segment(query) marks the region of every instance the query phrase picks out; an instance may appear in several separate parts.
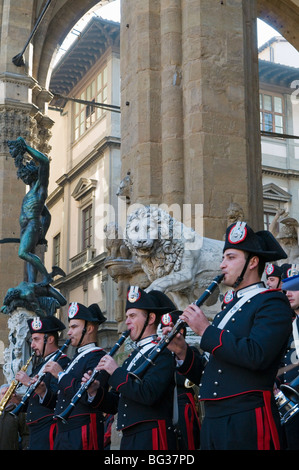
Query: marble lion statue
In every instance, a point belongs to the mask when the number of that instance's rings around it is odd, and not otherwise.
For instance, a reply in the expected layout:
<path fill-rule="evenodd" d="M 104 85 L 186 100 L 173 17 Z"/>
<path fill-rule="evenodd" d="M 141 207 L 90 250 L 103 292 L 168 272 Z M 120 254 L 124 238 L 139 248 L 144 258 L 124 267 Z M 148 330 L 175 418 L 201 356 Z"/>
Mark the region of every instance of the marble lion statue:
<path fill-rule="evenodd" d="M 222 257 L 224 242 L 203 237 L 193 230 L 175 219 L 167 212 L 156 206 L 144 206 L 134 211 L 128 216 L 124 236 L 124 240 L 132 255 L 139 263 L 149 279 L 150 283 L 146 290 L 149 291 L 155 289 L 166 293 L 170 293 L 178 308 L 184 308 L 187 304 L 196 300 L 205 289 L 220 272 L 220 265 Z"/>

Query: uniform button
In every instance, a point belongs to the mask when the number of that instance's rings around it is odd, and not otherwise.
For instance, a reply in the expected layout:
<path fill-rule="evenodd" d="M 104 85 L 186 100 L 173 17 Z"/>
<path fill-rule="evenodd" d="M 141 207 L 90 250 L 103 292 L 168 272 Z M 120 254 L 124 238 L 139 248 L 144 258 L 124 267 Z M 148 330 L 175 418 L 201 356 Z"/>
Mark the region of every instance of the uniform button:
<path fill-rule="evenodd" d="M 220 384 L 216 381 L 215 380 L 214 385 L 218 386 Z"/>
<path fill-rule="evenodd" d="M 232 318 L 231 321 L 234 322 L 235 322 L 235 318 Z"/>
<path fill-rule="evenodd" d="M 222 372 L 221 368 L 220 370 L 219 368 L 218 373 L 221 374 Z"/>
<path fill-rule="evenodd" d="M 202 398 L 201 397 L 201 395 L 198 395 L 198 399 Z"/>
<path fill-rule="evenodd" d="M 213 395 L 215 397 L 217 397 L 217 392 L 214 392 Z"/>

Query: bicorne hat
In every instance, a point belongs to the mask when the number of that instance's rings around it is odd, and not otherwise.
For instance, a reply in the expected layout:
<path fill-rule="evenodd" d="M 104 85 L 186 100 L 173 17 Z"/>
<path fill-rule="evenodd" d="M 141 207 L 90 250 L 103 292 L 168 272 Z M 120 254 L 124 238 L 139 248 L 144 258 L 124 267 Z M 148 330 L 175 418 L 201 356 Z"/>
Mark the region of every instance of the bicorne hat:
<path fill-rule="evenodd" d="M 74 319 L 80 319 L 101 324 L 106 321 L 106 316 L 105 318 L 100 308 L 96 303 L 92 304 L 88 307 L 87 307 L 80 303 L 76 302 L 69 303 L 68 314 L 68 320 Z"/>
<path fill-rule="evenodd" d="M 31 334 L 36 333 L 52 333 L 61 331 L 65 329 L 66 328 L 64 324 L 57 318 L 54 316 L 49 316 L 47 317 L 42 317 L 44 318 L 37 317 L 27 320 L 27 323 Z"/>
<path fill-rule="evenodd" d="M 267 266 L 265 271 L 267 279 L 269 277 L 278 277 L 279 279 L 282 277 L 283 271 L 282 267 L 275 264 L 269 263 Z"/>
<path fill-rule="evenodd" d="M 157 290 L 154 290 L 147 292 L 142 289 L 138 286 L 130 286 L 127 293 L 126 310 L 133 308 L 144 310 L 155 313 L 160 314 L 167 313 L 176 310 L 176 306 L 169 298 L 166 294 Z"/>
<path fill-rule="evenodd" d="M 227 228 L 223 252 L 228 249 L 231 248 L 245 251 L 262 258 L 266 261 L 274 261 L 287 258 L 287 255 L 275 238 L 269 231 L 265 230 L 254 232 L 249 225 L 245 222 L 238 221 Z"/>

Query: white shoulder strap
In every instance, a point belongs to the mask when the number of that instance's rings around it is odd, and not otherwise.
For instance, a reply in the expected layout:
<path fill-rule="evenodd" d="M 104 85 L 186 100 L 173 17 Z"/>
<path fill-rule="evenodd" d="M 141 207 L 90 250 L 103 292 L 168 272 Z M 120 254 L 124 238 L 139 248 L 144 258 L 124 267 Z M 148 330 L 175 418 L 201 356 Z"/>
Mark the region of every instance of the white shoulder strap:
<path fill-rule="evenodd" d="M 293 320 L 292 327 L 293 337 L 295 349 L 296 351 L 297 358 L 299 358 L 299 338 L 297 322 L 297 317 Z"/>
<path fill-rule="evenodd" d="M 84 350 L 79 354 L 75 357 L 75 359 L 71 361 L 66 369 L 62 372 L 60 374 L 58 378 L 58 381 L 60 381 L 63 375 L 67 374 L 69 370 L 71 370 L 74 365 L 80 360 L 82 356 L 84 356 L 89 353 L 94 351 L 101 350 L 103 349 L 101 348 L 96 346 L 89 349 Z"/>
<path fill-rule="evenodd" d="M 257 288 L 251 291 L 250 291 L 242 296 L 240 300 L 235 304 L 227 312 L 220 322 L 216 327 L 220 329 L 223 329 L 232 316 L 238 311 L 241 307 L 245 303 L 251 298 L 258 294 L 267 290 L 266 288 Z M 203 355 L 208 362 L 210 354 L 210 353 L 206 351 L 203 354 Z"/>
<path fill-rule="evenodd" d="M 245 303 L 251 298 L 256 295 L 267 290 L 266 288 L 257 288 L 245 294 L 241 298 L 231 309 L 227 311 L 226 315 L 225 315 L 217 326 L 217 328 L 222 329 L 223 329 L 229 320 L 241 307 Z"/>

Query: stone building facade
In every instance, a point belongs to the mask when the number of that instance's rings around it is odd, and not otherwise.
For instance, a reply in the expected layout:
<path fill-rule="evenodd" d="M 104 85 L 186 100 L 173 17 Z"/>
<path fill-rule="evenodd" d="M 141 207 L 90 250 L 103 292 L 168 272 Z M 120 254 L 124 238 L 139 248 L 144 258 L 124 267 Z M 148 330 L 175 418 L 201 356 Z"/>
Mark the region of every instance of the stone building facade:
<path fill-rule="evenodd" d="M 52 265 L 59 265 L 67 275 L 55 281 L 55 285 L 70 302 L 77 301 L 86 305 L 98 303 L 107 319 L 103 327 L 104 332 L 100 342 L 103 347 L 115 342 L 117 329 L 112 309 L 106 307 L 114 304 L 115 292 L 112 279 L 107 274 L 104 264 L 106 253 L 106 242 L 105 229 L 110 221 L 118 218 L 117 189 L 120 178 L 120 62 L 119 52 L 120 24 L 94 17 L 87 25 L 81 33 L 79 38 L 62 57 L 54 69 L 50 84 L 50 88 L 54 96 L 49 108 L 49 115 L 55 123 L 50 141 L 51 147 L 52 169 L 49 186 L 48 207 L 52 215 L 52 222 L 48 232 L 48 249 L 45 255 L 45 263 L 50 271 Z"/>

